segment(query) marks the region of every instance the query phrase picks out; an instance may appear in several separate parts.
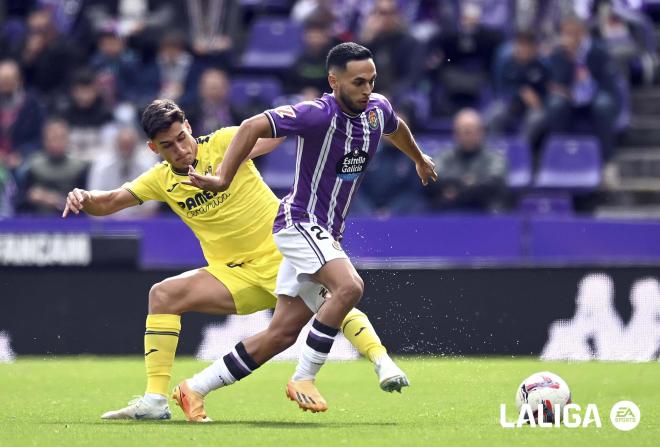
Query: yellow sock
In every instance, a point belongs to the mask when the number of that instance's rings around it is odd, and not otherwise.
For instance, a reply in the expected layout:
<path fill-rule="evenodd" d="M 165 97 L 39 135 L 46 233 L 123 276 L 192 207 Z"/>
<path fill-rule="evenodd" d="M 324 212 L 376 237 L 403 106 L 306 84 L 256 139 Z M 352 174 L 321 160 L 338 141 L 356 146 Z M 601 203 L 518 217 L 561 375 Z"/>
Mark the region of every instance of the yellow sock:
<path fill-rule="evenodd" d="M 171 377 L 171 372 L 179 337 L 181 327 L 179 315 L 167 314 L 153 314 L 147 316 L 146 323 L 146 328 L 144 340 L 145 350 L 145 362 L 147 377 L 147 385 L 146 392 L 167 396 Z"/>
<path fill-rule="evenodd" d="M 369 320 L 367 316 L 359 310 L 354 308 L 348 314 L 342 323 L 342 332 L 352 345 L 356 347 L 361 354 L 369 359 L 373 364 L 380 357 L 387 353 L 386 348 L 382 345 L 380 340 Z"/>

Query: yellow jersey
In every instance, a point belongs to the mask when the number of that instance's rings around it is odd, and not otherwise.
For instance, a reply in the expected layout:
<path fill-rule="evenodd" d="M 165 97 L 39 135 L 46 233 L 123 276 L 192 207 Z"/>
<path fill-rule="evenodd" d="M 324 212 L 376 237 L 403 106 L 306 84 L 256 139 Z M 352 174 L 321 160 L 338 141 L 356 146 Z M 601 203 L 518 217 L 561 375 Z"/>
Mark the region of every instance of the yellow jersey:
<path fill-rule="evenodd" d="M 199 240 L 207 263 L 238 264 L 278 251 L 272 237 L 272 226 L 280 203 L 264 181 L 251 160 L 240 166 L 229 188 L 221 193 L 202 191 L 194 186 L 184 185 L 179 182 L 188 180 L 187 172 L 180 172 L 164 160 L 134 180 L 123 185 L 141 204 L 149 199 L 165 202 L 189 226 Z M 214 174 L 239 127 L 228 127 L 220 129 L 209 135 L 197 138 L 197 154 L 193 166 L 196 172 L 204 174 Z"/>

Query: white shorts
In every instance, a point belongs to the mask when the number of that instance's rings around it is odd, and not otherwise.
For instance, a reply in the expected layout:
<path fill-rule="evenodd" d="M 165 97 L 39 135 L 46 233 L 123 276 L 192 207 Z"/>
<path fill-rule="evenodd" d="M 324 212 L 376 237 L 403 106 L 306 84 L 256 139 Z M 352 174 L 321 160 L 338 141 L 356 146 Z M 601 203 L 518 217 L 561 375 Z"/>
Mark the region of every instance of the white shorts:
<path fill-rule="evenodd" d="M 326 229 L 316 224 L 308 223 L 294 223 L 293 226 L 285 228 L 274 234 L 274 240 L 283 257 L 278 274 L 275 293 L 294 297 L 299 295 L 313 312 L 317 312 L 324 300 L 326 291 L 321 285 L 311 280 L 310 276 L 315 273 L 328 262 L 334 259 L 343 258 L 348 259 L 346 254 L 338 243 Z"/>

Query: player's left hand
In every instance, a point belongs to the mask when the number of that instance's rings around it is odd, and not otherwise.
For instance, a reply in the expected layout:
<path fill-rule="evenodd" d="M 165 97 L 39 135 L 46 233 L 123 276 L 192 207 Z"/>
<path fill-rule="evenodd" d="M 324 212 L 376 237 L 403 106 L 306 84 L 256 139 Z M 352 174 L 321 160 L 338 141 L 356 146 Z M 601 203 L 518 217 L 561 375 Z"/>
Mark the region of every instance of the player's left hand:
<path fill-rule="evenodd" d="M 188 176 L 190 180 L 181 182 L 182 184 L 194 186 L 200 189 L 212 192 L 221 192 L 227 189 L 229 185 L 225 185 L 218 176 L 201 174 L 197 173 L 192 166 L 189 166 Z"/>
<path fill-rule="evenodd" d="M 435 170 L 435 164 L 431 158 L 431 157 L 425 154 L 422 154 L 422 160 L 416 164 L 416 170 L 419 177 L 423 185 L 427 186 L 430 178 L 433 182 L 437 181 L 438 176 Z"/>

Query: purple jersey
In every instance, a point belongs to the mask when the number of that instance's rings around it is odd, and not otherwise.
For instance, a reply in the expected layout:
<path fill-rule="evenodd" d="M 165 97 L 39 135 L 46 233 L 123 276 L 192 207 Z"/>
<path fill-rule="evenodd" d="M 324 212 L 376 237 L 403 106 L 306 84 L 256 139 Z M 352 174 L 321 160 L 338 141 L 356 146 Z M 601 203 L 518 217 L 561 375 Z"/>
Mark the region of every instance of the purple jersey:
<path fill-rule="evenodd" d="M 345 220 L 352 199 L 358 188 L 370 159 L 375 155 L 381 136 L 391 134 L 397 129 L 398 120 L 388 100 L 383 95 L 372 93 L 365 112 L 353 117 L 343 112 L 332 94 L 324 94 L 322 98 L 297 104 L 293 106 L 284 106 L 264 112 L 269 119 L 274 137 L 297 136 L 297 154 L 294 184 L 288 195 L 282 199 L 274 225 L 274 233 L 297 222 L 310 222 L 328 229 L 336 239 L 340 238 L 345 226 Z"/>

